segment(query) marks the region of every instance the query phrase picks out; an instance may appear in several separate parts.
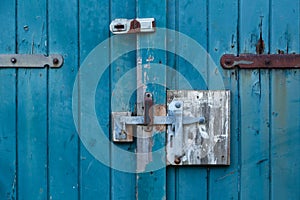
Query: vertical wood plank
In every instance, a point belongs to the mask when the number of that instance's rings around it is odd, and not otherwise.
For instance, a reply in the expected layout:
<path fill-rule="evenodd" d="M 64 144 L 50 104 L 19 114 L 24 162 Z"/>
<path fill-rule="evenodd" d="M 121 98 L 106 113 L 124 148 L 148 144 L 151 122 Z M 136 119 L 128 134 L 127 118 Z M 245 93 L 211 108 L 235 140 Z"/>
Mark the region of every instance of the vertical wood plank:
<path fill-rule="evenodd" d="M 166 168 L 164 167 L 158 170 L 145 172 L 155 165 L 160 165 L 157 163 L 165 163 L 165 154 L 163 153 L 157 157 L 151 158 L 152 152 L 153 151 L 164 148 L 165 144 L 165 132 L 163 131 L 156 133 L 145 138 L 140 138 L 140 136 L 145 136 L 148 134 L 141 128 L 137 128 L 137 170 L 142 173 L 137 173 L 137 191 L 136 198 L 145 200 L 148 199 L 166 199 Z M 159 65 L 166 65 L 166 55 L 165 51 L 159 51 L 148 46 L 153 46 L 153 43 L 159 41 L 152 41 L 155 35 L 147 34 L 141 34 L 137 36 L 137 75 L 138 79 L 137 84 L 138 89 L 137 94 L 137 110 L 138 114 L 143 114 L 142 105 L 145 91 L 152 92 L 155 104 L 166 104 L 166 90 L 165 86 L 166 78 L 166 72 L 164 67 L 157 73 L 154 67 L 156 62 Z M 157 27 L 166 27 L 166 0 L 137 0 L 137 17 L 151 17 L 155 18 Z M 162 48 L 166 48 L 165 34 L 162 34 L 160 40 Z M 155 85 L 157 78 L 164 86 Z M 145 47 L 148 49 L 138 49 L 141 47 Z"/>
<path fill-rule="evenodd" d="M 112 112 L 118 112 L 122 111 L 129 112 L 133 112 L 136 101 L 136 98 L 131 98 L 130 95 L 134 96 L 136 87 L 136 74 L 134 69 L 136 66 L 136 51 L 124 54 L 111 64 L 110 76 L 111 80 L 111 103 L 114 105 L 111 105 Z M 111 191 L 112 199 L 121 199 L 128 200 L 136 198 L 136 176 L 134 172 L 119 171 L 113 168 L 119 161 L 123 159 L 116 149 L 119 148 L 132 153 L 133 155 L 135 152 L 135 143 L 112 143 L 111 154 Z M 117 18 L 123 18 L 132 19 L 136 17 L 136 0 L 120 0 L 118 1 L 111 1 L 111 10 L 110 21 L 111 21 Z M 114 40 L 111 41 L 110 51 L 112 56 L 120 54 L 122 49 L 136 49 L 136 34 L 126 34 L 124 35 L 116 35 Z M 131 165 L 132 170 L 136 168 L 136 162 L 132 161 L 131 163 L 124 163 L 124 165 Z M 125 88 L 123 78 L 125 80 L 126 86 Z M 121 91 L 117 89 L 121 87 Z"/>
<path fill-rule="evenodd" d="M 300 148 L 300 102 L 300 70 L 271 70 L 271 108 L 270 112 L 272 132 L 271 133 L 271 199 L 299 199 L 300 195 L 300 174 L 299 170 L 300 164 L 299 156 Z M 272 9 L 271 20 L 271 42 L 270 49 L 272 53 L 276 53 L 280 50 L 289 54 L 294 52 L 299 53 L 300 49 L 300 18 L 299 14 L 300 10 L 299 4 L 299 0 L 295 1 L 286 1 L 272 0 L 271 11 Z"/>
<path fill-rule="evenodd" d="M 178 84 L 177 76 L 178 75 L 173 72 L 176 72 L 177 67 L 177 60 L 176 55 L 173 54 L 169 52 L 167 54 L 167 64 L 172 70 L 167 70 L 167 88 L 170 89 L 177 89 L 178 87 L 177 82 Z M 175 167 L 169 166 L 166 170 L 167 181 L 166 182 L 167 195 L 167 199 L 171 200 L 175 200 L 176 198 L 177 188 L 178 184 L 176 180 L 177 174 L 177 170 Z M 177 18 L 178 0 L 174 1 L 167 1 L 167 27 L 168 29 L 177 31 L 178 27 L 176 23 L 177 22 Z M 171 51 L 176 52 L 176 34 L 169 32 L 168 31 L 167 36 L 167 47 L 168 51 Z"/>
<path fill-rule="evenodd" d="M 176 24 L 178 28 L 178 31 L 186 35 L 195 40 L 205 49 L 207 49 L 207 0 L 198 0 L 182 1 L 178 0 L 178 7 L 176 11 L 177 18 L 176 20 Z M 187 168 L 177 168 L 176 181 L 178 185 L 176 195 L 176 199 L 180 200 L 189 199 L 207 199 L 207 169 L 198 167 L 189 167 Z M 189 82 L 194 90 L 208 89 L 207 88 L 206 82 L 209 81 L 204 78 L 207 74 L 207 66 L 203 66 L 201 70 L 202 75 L 197 72 L 191 64 L 181 58 L 178 58 L 177 63 L 177 71 L 185 77 Z M 187 88 L 183 88 L 183 84 L 179 81 L 177 89 L 189 89 Z M 179 47 L 181 42 L 179 39 L 178 41 Z M 201 55 L 199 51 L 199 57 L 207 55 Z"/>
<path fill-rule="evenodd" d="M 168 200 L 175 200 L 176 198 L 177 187 L 178 185 L 176 181 L 176 179 L 177 171 L 175 167 L 169 166 L 166 170 L 166 195 Z M 177 82 L 177 77 L 174 71 L 176 72 L 177 66 L 177 60 L 176 55 L 173 54 L 169 52 L 167 52 L 167 66 L 171 68 L 169 69 L 173 69 L 172 71 L 167 69 L 167 88 L 170 89 L 174 89 L 174 90 L 178 88 Z M 176 1 L 167 1 L 167 28 L 171 30 L 175 30 L 179 27 L 176 24 L 176 20 L 177 16 L 176 9 L 178 9 L 178 0 L 174 0 Z M 176 34 L 174 34 L 169 31 L 168 33 L 167 31 L 167 47 L 168 51 L 171 51 L 175 52 L 176 50 Z"/>
<path fill-rule="evenodd" d="M 224 77 L 225 88 L 231 91 L 231 111 L 230 116 L 231 120 L 230 143 L 230 167 L 212 168 L 210 169 L 209 184 L 209 199 L 239 199 L 238 193 L 239 183 L 238 176 L 239 178 L 239 140 L 238 136 L 239 132 L 239 124 L 238 113 L 239 109 L 238 88 L 238 70 L 223 70 Z M 218 66 L 220 58 L 224 53 L 237 54 L 238 47 L 237 43 L 238 9 L 238 0 L 233 0 L 225 2 L 221 0 L 216 1 L 209 1 L 208 20 L 208 30 L 209 34 L 208 41 L 208 50 L 209 54 Z"/>
<path fill-rule="evenodd" d="M 80 1 L 79 8 L 79 29 L 80 40 L 80 63 L 82 63 L 92 49 L 96 47 L 101 42 L 108 38 L 109 34 L 108 25 L 109 27 L 109 1 L 85 0 L 87 1 Z M 110 171 L 109 166 L 105 166 L 92 155 L 88 151 L 84 145 L 80 141 L 80 199 L 85 200 L 93 199 L 96 197 L 101 197 L 104 199 L 110 199 Z M 97 109 L 101 110 L 99 119 L 107 119 L 103 124 L 107 124 L 101 128 L 108 133 L 109 129 L 107 125 L 109 122 L 109 101 L 99 100 L 95 105 Z M 103 88 L 107 88 L 97 92 L 99 95 L 109 97 L 109 84 L 108 71 L 103 77 L 107 77 L 98 84 Z"/>
<path fill-rule="evenodd" d="M 16 69 L 0 69 L 0 122 L 1 126 L 0 131 L 0 167 L 1 171 L 0 176 L 0 199 L 17 199 L 17 169 L 16 152 L 17 148 L 16 143 L 16 77 Z M 0 36 L 0 53 L 6 54 L 15 53 L 16 51 L 16 40 L 15 36 L 16 28 L 16 14 L 15 10 L 16 1 L 5 1 L 1 2 L 0 11 L 0 16 L 1 26 L 5 27 L 5 31 L 1 31 Z"/>
<path fill-rule="evenodd" d="M 61 53 L 64 57 L 64 64 L 62 68 L 50 70 L 49 75 L 49 148 L 49 199 L 78 199 L 78 193 L 79 182 L 78 178 L 78 169 L 79 165 L 78 160 L 78 136 L 74 124 L 72 113 L 72 94 L 73 86 L 78 66 L 78 4 L 77 0 L 64 1 L 56 0 L 49 0 L 49 53 Z"/>
<path fill-rule="evenodd" d="M 240 116 L 241 130 L 241 198 L 269 199 L 269 122 L 269 70 L 240 70 L 239 87 L 241 102 Z M 268 47 L 269 37 L 268 33 L 269 27 L 269 5 L 268 1 L 254 1 L 242 0 L 240 6 L 240 21 L 239 28 L 240 36 L 239 40 L 240 46 L 239 53 L 256 53 L 256 46 L 260 38 L 260 32 L 262 32 L 262 38 L 265 44 L 265 48 L 264 52 L 268 53 Z"/>
<path fill-rule="evenodd" d="M 23 199 L 32 199 L 33 195 L 37 199 L 45 199 L 47 195 L 47 68 L 43 69 L 18 69 L 18 91 L 17 100 L 18 104 L 17 108 L 18 118 L 18 196 Z M 37 2 L 19 0 L 17 4 L 18 16 L 18 53 L 33 54 L 39 53 L 46 54 L 47 45 L 47 29 L 46 4 L 45 0 Z"/>

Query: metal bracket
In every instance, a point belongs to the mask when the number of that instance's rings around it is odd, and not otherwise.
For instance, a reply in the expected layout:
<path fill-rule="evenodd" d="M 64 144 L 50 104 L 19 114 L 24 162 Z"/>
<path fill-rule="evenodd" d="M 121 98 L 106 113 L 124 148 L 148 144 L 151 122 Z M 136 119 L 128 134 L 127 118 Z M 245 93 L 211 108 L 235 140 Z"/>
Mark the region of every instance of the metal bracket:
<path fill-rule="evenodd" d="M 230 162 L 230 155 L 229 157 L 230 147 L 229 143 L 230 139 L 230 91 L 220 91 L 174 90 L 167 90 L 168 108 L 168 114 L 175 117 L 175 123 L 168 127 L 167 136 L 166 153 L 167 165 L 228 165 Z M 206 123 L 195 123 L 185 124 L 184 122 L 187 117 L 196 119 L 200 116 L 204 116 L 206 120 Z"/>
<path fill-rule="evenodd" d="M 156 106 L 153 101 L 151 92 L 144 95 L 144 102 L 143 104 L 145 116 L 133 116 L 128 112 L 117 112 L 112 114 L 113 120 L 112 126 L 113 142 L 129 142 L 133 141 L 134 127 L 139 126 L 144 126 L 144 131 L 148 131 L 160 125 L 167 125 L 166 144 L 166 165 L 230 165 L 230 91 L 224 90 L 218 90 L 214 91 L 210 90 L 167 90 L 167 97 L 168 101 L 167 106 L 167 116 L 153 116 L 158 114 L 153 114 Z"/>
<path fill-rule="evenodd" d="M 115 34 L 119 34 L 136 33 L 144 33 L 155 32 L 155 19 L 153 18 L 144 18 L 128 19 L 124 19 L 120 18 L 122 19 L 116 19 L 111 22 L 110 27 L 110 31 Z"/>
<path fill-rule="evenodd" d="M 53 54 L 48 56 L 40 54 L 0 54 L 0 68 L 44 68 L 42 67 L 58 68 L 62 66 L 63 62 L 63 58 L 61 55 L 57 54 Z"/>
<path fill-rule="evenodd" d="M 226 69 L 231 69 L 237 67 L 243 69 L 260 69 L 258 68 L 265 69 L 296 69 L 300 68 L 300 54 L 242 54 L 238 56 L 237 56 L 230 54 L 226 54 L 221 57 L 220 62 L 221 66 Z"/>
<path fill-rule="evenodd" d="M 113 126 L 112 130 L 113 138 L 112 136 L 114 142 L 133 142 L 133 137 L 132 139 L 133 131 L 132 126 L 135 125 L 145 126 L 145 131 L 152 131 L 152 126 L 157 125 L 168 125 L 168 130 L 171 132 L 169 133 L 174 135 L 183 130 L 179 128 L 188 124 L 198 123 L 202 124 L 206 122 L 204 117 L 193 118 L 195 117 L 182 117 L 182 113 L 183 101 L 176 101 L 172 102 L 169 106 L 168 115 L 166 116 L 152 116 L 151 111 L 153 105 L 152 96 L 151 92 L 145 94 L 144 102 L 145 116 L 131 116 L 131 113 L 127 112 L 113 112 L 112 115 Z"/>

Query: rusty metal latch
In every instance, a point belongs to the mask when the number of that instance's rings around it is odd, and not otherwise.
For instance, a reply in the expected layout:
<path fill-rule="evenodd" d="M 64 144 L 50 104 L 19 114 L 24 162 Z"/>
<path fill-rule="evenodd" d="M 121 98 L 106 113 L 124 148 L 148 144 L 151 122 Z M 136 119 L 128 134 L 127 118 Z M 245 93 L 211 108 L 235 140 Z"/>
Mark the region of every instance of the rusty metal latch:
<path fill-rule="evenodd" d="M 167 90 L 167 113 L 163 111 L 163 116 L 156 116 L 162 113 L 155 112 L 157 107 L 162 105 L 153 104 L 152 93 L 145 93 L 144 98 L 143 107 L 145 115 L 141 116 L 131 116 L 131 112 L 118 112 L 112 113 L 112 138 L 114 142 L 132 142 L 134 133 L 139 136 L 146 137 L 150 136 L 155 132 L 165 132 L 162 125 L 166 125 L 167 130 L 165 135 L 166 139 L 165 149 L 166 153 L 166 165 L 230 165 L 230 91 L 226 90 Z M 143 131 L 147 134 L 138 134 L 133 128 L 137 126 L 143 126 Z"/>
<path fill-rule="evenodd" d="M 41 54 L 0 54 L 0 68 L 44 68 L 42 67 L 58 68 L 62 66 L 63 62 L 63 58 L 61 55 L 57 54 L 53 54 L 48 56 Z"/>
<path fill-rule="evenodd" d="M 300 54 L 242 54 L 238 56 L 237 56 L 230 54 L 226 54 L 221 57 L 220 62 L 221 66 L 226 69 L 238 68 L 245 69 L 260 69 L 258 68 L 265 69 L 296 69 L 300 68 Z"/>
<path fill-rule="evenodd" d="M 133 142 L 132 133 L 132 127 L 129 125 L 140 125 L 145 126 L 145 131 L 151 131 L 153 125 L 168 125 L 168 129 L 170 134 L 183 134 L 178 132 L 182 131 L 181 127 L 184 125 L 197 123 L 201 124 L 205 123 L 205 117 L 199 117 L 198 118 L 192 117 L 182 117 L 183 105 L 182 101 L 172 101 L 168 107 L 168 116 L 152 116 L 150 111 L 153 105 L 152 94 L 146 92 L 144 102 L 145 116 L 131 116 L 130 112 L 112 112 L 113 128 L 112 127 L 113 138 L 112 136 L 114 142 Z"/>
<path fill-rule="evenodd" d="M 110 31 L 114 34 L 119 34 L 138 33 L 146 33 L 155 32 L 155 19 L 153 18 L 141 18 L 131 19 L 127 19 L 119 18 L 121 19 L 116 19 L 111 22 L 110 27 Z"/>

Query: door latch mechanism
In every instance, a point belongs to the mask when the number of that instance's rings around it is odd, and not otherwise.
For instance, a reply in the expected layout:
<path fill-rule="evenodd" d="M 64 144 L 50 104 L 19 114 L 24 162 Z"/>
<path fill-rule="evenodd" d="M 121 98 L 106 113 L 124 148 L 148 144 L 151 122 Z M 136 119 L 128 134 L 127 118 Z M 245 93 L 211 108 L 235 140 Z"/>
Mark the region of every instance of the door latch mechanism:
<path fill-rule="evenodd" d="M 175 135 L 177 130 L 178 132 L 183 125 L 198 123 L 202 124 L 205 123 L 205 117 L 199 117 L 198 118 L 192 117 L 182 117 L 183 105 L 183 101 L 174 101 L 169 105 L 168 112 L 167 116 L 153 116 L 152 113 L 153 101 L 151 93 L 146 93 L 144 99 L 144 108 L 145 112 L 144 116 L 131 116 L 131 112 L 112 112 L 112 122 L 113 126 L 112 130 L 113 138 L 112 136 L 114 142 L 133 142 L 133 126 L 145 126 L 145 131 L 152 131 L 152 126 L 157 125 L 168 125 L 168 128 L 171 134 Z"/>
<path fill-rule="evenodd" d="M 151 93 L 144 94 L 144 116 L 131 116 L 131 112 L 118 112 L 112 113 L 112 137 L 114 142 L 132 142 L 134 134 L 134 127 L 139 126 L 144 126 L 144 131 L 151 132 L 153 127 L 163 125 L 167 125 L 166 144 L 166 165 L 230 165 L 230 91 L 223 90 L 215 91 L 208 90 L 204 91 L 180 90 L 167 90 L 167 112 L 166 116 L 154 116 L 153 107 L 158 106 L 153 103 L 153 98 Z"/>
<path fill-rule="evenodd" d="M 155 32 L 155 19 L 153 18 L 141 18 L 131 19 L 127 19 L 119 18 L 121 19 L 116 19 L 111 22 L 110 27 L 110 31 L 114 34 L 119 34 L 138 33 L 146 33 Z"/>

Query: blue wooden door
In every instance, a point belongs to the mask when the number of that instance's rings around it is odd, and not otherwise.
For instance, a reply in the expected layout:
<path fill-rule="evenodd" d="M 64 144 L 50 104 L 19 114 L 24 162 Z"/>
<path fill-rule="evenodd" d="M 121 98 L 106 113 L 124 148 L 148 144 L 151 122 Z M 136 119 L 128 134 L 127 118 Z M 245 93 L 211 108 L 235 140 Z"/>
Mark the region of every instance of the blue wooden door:
<path fill-rule="evenodd" d="M 64 56 L 64 64 L 60 69 L 0 68 L 0 199 L 136 199 L 166 199 L 170 200 L 191 199 L 300 199 L 300 133 L 300 69 L 280 70 L 276 69 L 230 70 L 223 70 L 218 62 L 223 54 L 256 53 L 256 47 L 260 37 L 264 42 L 264 54 L 282 53 L 287 54 L 300 53 L 300 1 L 274 0 L 263 1 L 235 0 L 222 1 L 194 0 L 120 0 L 116 1 L 84 0 L 2 0 L 0 4 L 0 22 L 2 29 L 0 35 L 0 54 L 49 54 L 58 53 Z M 111 112 L 116 111 L 134 112 L 136 104 L 139 100 L 139 83 L 143 83 L 148 91 L 154 94 L 156 103 L 164 104 L 166 100 L 166 89 L 183 89 L 206 90 L 212 88 L 221 75 L 225 88 L 231 91 L 231 111 L 230 166 L 157 167 L 151 168 L 159 160 L 164 160 L 164 152 L 149 159 L 144 171 L 134 172 L 140 160 L 133 156 L 140 151 L 139 141 L 135 139 L 134 143 L 116 143 L 82 139 L 86 130 L 97 138 L 101 133 L 110 142 Z M 158 28 L 165 28 L 158 41 L 154 38 L 159 31 L 151 35 L 147 34 L 113 36 L 109 30 L 109 23 L 116 18 L 126 18 L 131 19 L 138 17 L 154 17 Z M 94 57 L 91 63 L 99 62 L 99 70 L 103 61 L 110 63 L 103 70 L 95 87 L 93 105 L 81 103 L 88 93 L 84 93 L 78 81 L 78 73 L 82 67 L 88 65 L 90 56 L 97 51 L 97 47 L 101 48 L 100 54 Z M 201 46 L 207 54 L 198 53 L 186 45 L 187 51 L 195 60 L 204 59 L 205 63 L 198 72 L 192 62 L 177 53 L 186 41 L 181 35 Z M 148 141 L 148 150 L 154 152 L 164 147 L 165 141 L 163 129 Z M 81 126 L 87 116 L 94 113 L 83 113 L 85 106 L 93 106 L 101 132 L 91 128 L 94 124 Z M 190 88 L 181 83 L 181 74 L 189 83 Z M 118 152 L 124 152 L 130 156 L 125 158 Z M 128 88 L 136 89 L 128 96 Z M 163 68 L 157 75 L 157 67 Z M 138 76 L 142 76 L 141 82 L 137 82 Z M 102 151 L 96 151 L 100 143 Z M 77 95 L 74 105 L 74 90 Z M 136 70 L 140 64 L 141 71 Z M 88 82 L 94 80 L 92 75 Z M 125 82 L 120 81 L 126 76 Z"/>

